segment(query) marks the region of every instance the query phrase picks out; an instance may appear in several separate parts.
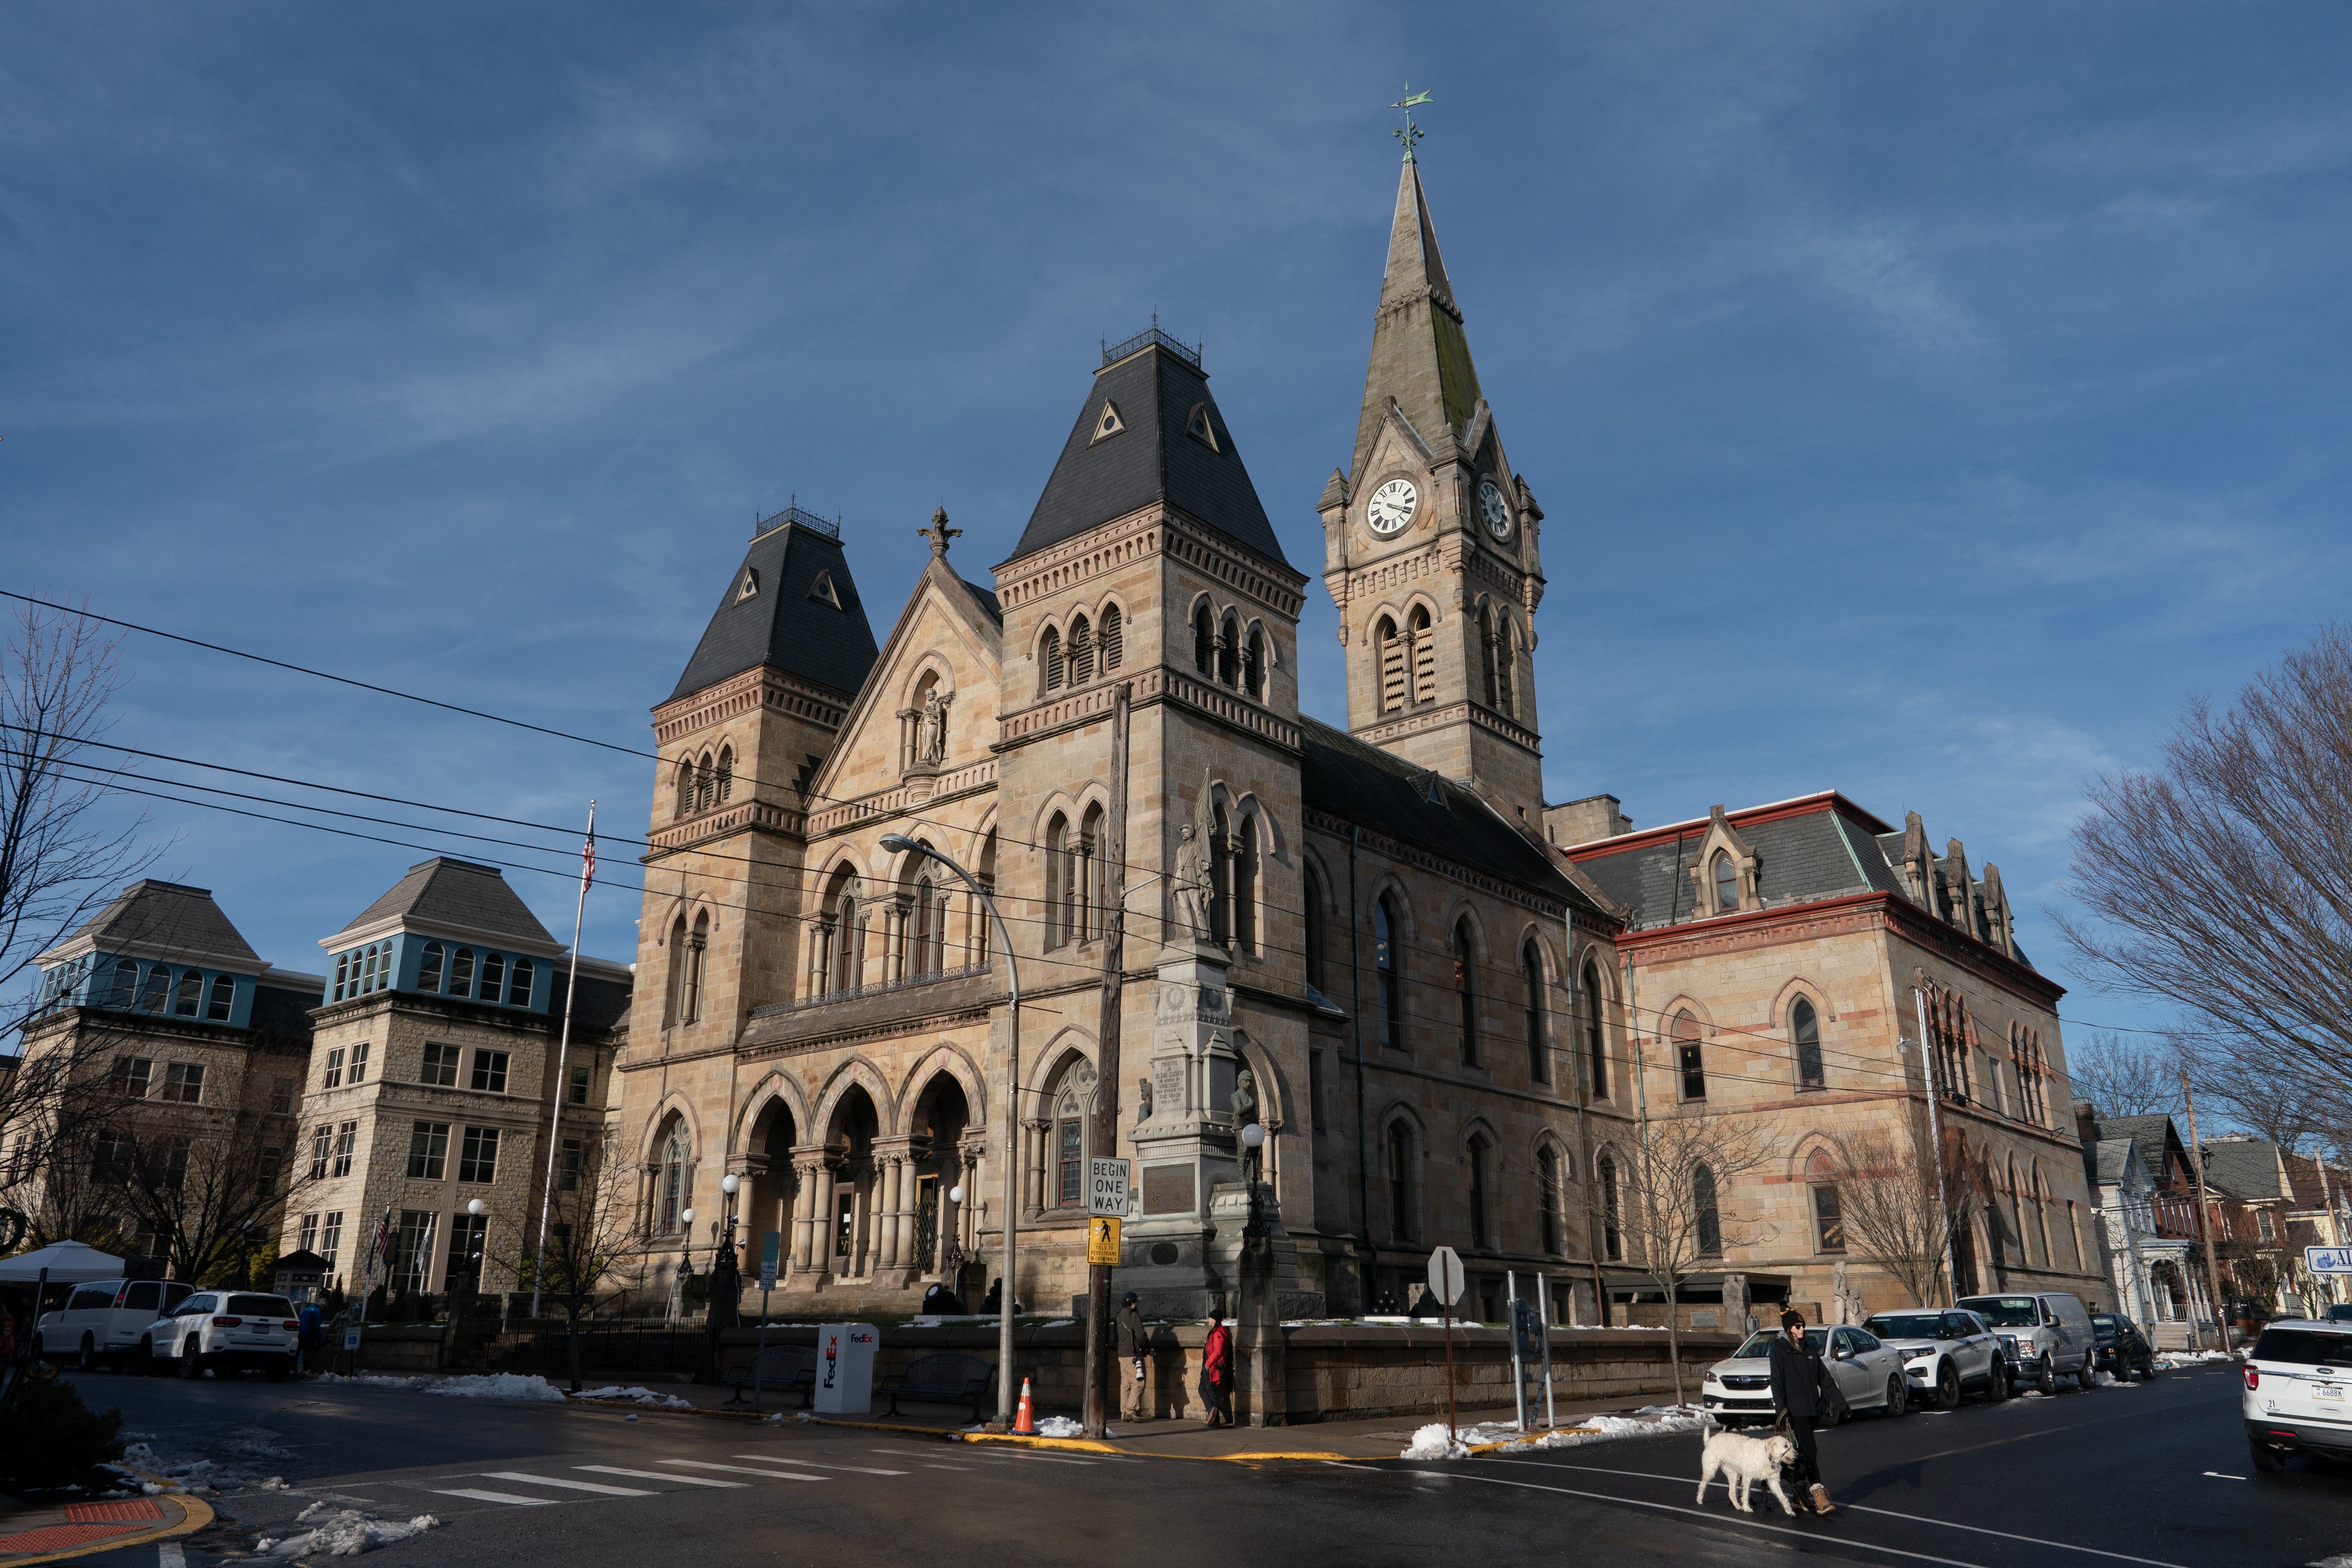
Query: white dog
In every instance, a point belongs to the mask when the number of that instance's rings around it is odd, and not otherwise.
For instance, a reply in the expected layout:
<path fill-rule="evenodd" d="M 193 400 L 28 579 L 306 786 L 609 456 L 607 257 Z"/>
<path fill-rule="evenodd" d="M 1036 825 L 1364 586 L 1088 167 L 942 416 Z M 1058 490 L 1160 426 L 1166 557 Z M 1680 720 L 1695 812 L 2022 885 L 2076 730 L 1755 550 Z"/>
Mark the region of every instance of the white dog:
<path fill-rule="evenodd" d="M 1703 1419 L 1703 1430 L 1708 1432 L 1702 1453 L 1702 1470 L 1696 1500 L 1704 1503 L 1708 1484 L 1719 1472 L 1736 1510 L 1753 1513 L 1749 1501 L 1750 1486 L 1761 1479 L 1786 1513 L 1793 1517 L 1794 1510 L 1780 1483 L 1780 1469 L 1797 1459 L 1796 1447 L 1788 1436 L 1778 1434 L 1760 1439 L 1715 1428 L 1711 1415 Z"/>

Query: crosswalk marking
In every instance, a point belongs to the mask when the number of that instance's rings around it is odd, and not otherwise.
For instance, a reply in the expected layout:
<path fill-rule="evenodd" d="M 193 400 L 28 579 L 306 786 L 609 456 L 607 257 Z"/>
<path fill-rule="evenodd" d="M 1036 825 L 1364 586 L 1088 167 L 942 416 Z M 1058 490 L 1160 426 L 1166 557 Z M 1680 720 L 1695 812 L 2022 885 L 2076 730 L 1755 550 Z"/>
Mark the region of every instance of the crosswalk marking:
<path fill-rule="evenodd" d="M 1094 1459 L 1046 1455 L 1018 1449 L 974 1453 L 969 1457 L 977 1459 L 1000 1459 L 1011 1461 L 1055 1463 L 1068 1465 L 1091 1465 L 1099 1462 Z"/>
<path fill-rule="evenodd" d="M 582 1465 L 572 1468 L 588 1472 L 652 1479 L 710 1488 L 746 1488 L 749 1483 L 604 1465 Z"/>
<path fill-rule="evenodd" d="M 738 1454 L 730 1457 L 758 1461 L 766 1464 L 793 1464 L 813 1468 L 828 1469 L 882 1476 L 902 1476 L 909 1473 L 906 1470 L 824 1463 L 803 1458 L 785 1459 L 757 1454 Z"/>
<path fill-rule="evenodd" d="M 796 1474 L 790 1472 L 705 1461 L 684 1459 L 664 1459 L 656 1462 L 664 1464 L 756 1475 L 782 1479 L 814 1482 L 823 1482 L 830 1478 Z"/>
<path fill-rule="evenodd" d="M 973 1467 L 958 1466 L 932 1463 L 926 1463 L 925 1468 L 936 1469 L 950 1470 L 969 1473 Z"/>
<path fill-rule="evenodd" d="M 552 1506 L 556 1500 L 536 1498 L 484 1489 L 433 1489 L 436 1495 L 445 1495 L 509 1505 Z"/>
<path fill-rule="evenodd" d="M 528 1483 L 618 1497 L 636 1497 L 658 1495 L 642 1489 L 635 1489 L 544 1476 L 525 1472 L 484 1472 L 485 1479 Z"/>

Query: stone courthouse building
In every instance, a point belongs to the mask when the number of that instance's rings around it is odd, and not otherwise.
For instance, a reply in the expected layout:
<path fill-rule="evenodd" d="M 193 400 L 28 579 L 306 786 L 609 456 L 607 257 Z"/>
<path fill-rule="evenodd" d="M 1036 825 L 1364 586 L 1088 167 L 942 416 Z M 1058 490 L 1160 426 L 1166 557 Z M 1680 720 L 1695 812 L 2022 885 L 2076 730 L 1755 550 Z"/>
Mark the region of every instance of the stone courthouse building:
<path fill-rule="evenodd" d="M 1930 990 L 1953 1121 L 1998 1156 L 2017 1207 L 1973 1245 L 1986 1282 L 2084 1283 L 2085 1193 L 2062 1125 L 2054 988 L 2023 961 L 2000 888 L 1833 796 L 1635 835 L 1607 795 L 1546 808 L 1532 619 L 1544 590 L 1539 507 L 1482 391 L 1414 162 L 1401 175 L 1354 447 L 1321 493 L 1322 585 L 1338 609 L 1349 711 L 1334 725 L 1300 711 L 1298 621 L 1309 574 L 1284 552 L 1197 353 L 1154 329 L 1104 353 L 1025 528 L 976 584 L 942 512 L 927 531 L 932 555 L 878 642 L 836 528 L 795 508 L 761 521 L 654 727 L 661 758 L 613 1143 L 633 1165 L 651 1285 L 707 1264 L 730 1226 L 755 1260 L 773 1233 L 785 1289 L 824 1311 L 908 1310 L 934 1281 L 976 1304 L 997 1271 L 1008 1175 L 1022 1236 L 1017 1299 L 1059 1312 L 1085 1288 L 1085 1162 L 1112 1152 L 1136 1162 L 1138 1193 L 1116 1281 L 1160 1314 L 1230 1307 L 1247 1198 L 1238 1131 L 1256 1121 L 1286 1314 L 1411 1304 L 1433 1245 L 1465 1256 L 1476 1315 L 1499 1318 L 1507 1271 L 1543 1276 L 1558 1319 L 1625 1321 L 1645 1283 L 1622 1221 L 1638 1118 L 1732 1106 L 1771 1119 L 1789 1157 L 1755 1192 L 1722 1194 L 1767 1216 L 1686 1301 L 1745 1271 L 1754 1296 L 1823 1301 L 1842 1270 L 1833 1187 L 1815 1162 L 1843 1130 L 1891 1126 L 1926 1104 L 1916 1052 L 1903 1046 L 1914 970 Z M 1105 1040 L 1105 947 L 1125 910 L 1117 1032 Z M 1096 1115 L 1116 1094 L 1116 1148 L 1100 1147 Z M 993 894 L 1004 936 L 954 868 Z"/>

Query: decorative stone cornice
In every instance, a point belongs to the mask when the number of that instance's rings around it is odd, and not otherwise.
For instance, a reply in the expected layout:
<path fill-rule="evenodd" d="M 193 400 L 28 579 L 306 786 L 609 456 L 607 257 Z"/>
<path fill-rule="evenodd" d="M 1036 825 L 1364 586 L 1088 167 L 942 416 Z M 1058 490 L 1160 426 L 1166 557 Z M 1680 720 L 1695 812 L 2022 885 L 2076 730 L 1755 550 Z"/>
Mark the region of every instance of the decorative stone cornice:
<path fill-rule="evenodd" d="M 1393 741 L 1467 721 L 1484 729 L 1538 757 L 1541 753 L 1539 738 L 1535 732 L 1480 704 L 1465 700 L 1406 712 L 1349 731 L 1356 739 L 1381 747 Z"/>
<path fill-rule="evenodd" d="M 844 694 L 763 664 L 652 710 L 657 746 L 747 712 L 763 710 L 782 713 L 836 731 L 845 720 L 850 700 Z"/>
<path fill-rule="evenodd" d="M 907 781 L 889 789 L 827 806 L 808 816 L 806 832 L 811 840 L 847 831 L 876 819 L 901 814 L 916 806 L 941 805 L 952 798 L 994 787 L 1000 763 L 993 754 L 980 761 L 920 780 L 920 788 Z"/>
<path fill-rule="evenodd" d="M 754 799 L 719 807 L 650 833 L 648 856 L 673 851 L 740 832 L 761 830 L 799 837 L 807 831 L 808 815 L 804 809 Z"/>
<path fill-rule="evenodd" d="M 1212 526 L 1162 502 L 1157 501 L 1064 542 L 996 567 L 999 603 L 1009 612 L 1044 595 L 1056 593 L 1156 553 L 1182 561 L 1292 621 L 1303 608 L 1305 574 L 1240 545 Z"/>
<path fill-rule="evenodd" d="M 1117 689 L 1123 683 L 1130 686 L 1135 707 L 1172 700 L 1253 737 L 1266 741 L 1295 752 L 1303 749 L 1303 731 L 1297 723 L 1220 685 L 1164 666 L 1133 671 L 1112 672 L 1080 691 L 1062 693 L 1002 718 L 995 750 L 1001 752 L 1065 729 L 1094 721 L 1111 711 Z"/>

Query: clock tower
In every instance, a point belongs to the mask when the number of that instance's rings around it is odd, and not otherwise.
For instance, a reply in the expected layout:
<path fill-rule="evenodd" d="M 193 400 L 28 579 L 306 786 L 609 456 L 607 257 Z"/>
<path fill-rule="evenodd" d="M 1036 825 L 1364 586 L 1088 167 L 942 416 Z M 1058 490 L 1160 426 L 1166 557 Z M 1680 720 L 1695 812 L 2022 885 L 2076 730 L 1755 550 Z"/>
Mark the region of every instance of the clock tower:
<path fill-rule="evenodd" d="M 1332 474 L 1318 505 L 1326 538 L 1325 584 L 1338 608 L 1349 673 L 1349 728 L 1356 737 L 1443 775 L 1475 785 L 1507 816 L 1539 830 L 1544 795 L 1533 678 L 1533 615 L 1544 588 L 1537 537 L 1542 513 L 1527 484 L 1510 467 L 1477 377 L 1415 163 L 1409 153 L 1402 168 L 1352 463 Z"/>

